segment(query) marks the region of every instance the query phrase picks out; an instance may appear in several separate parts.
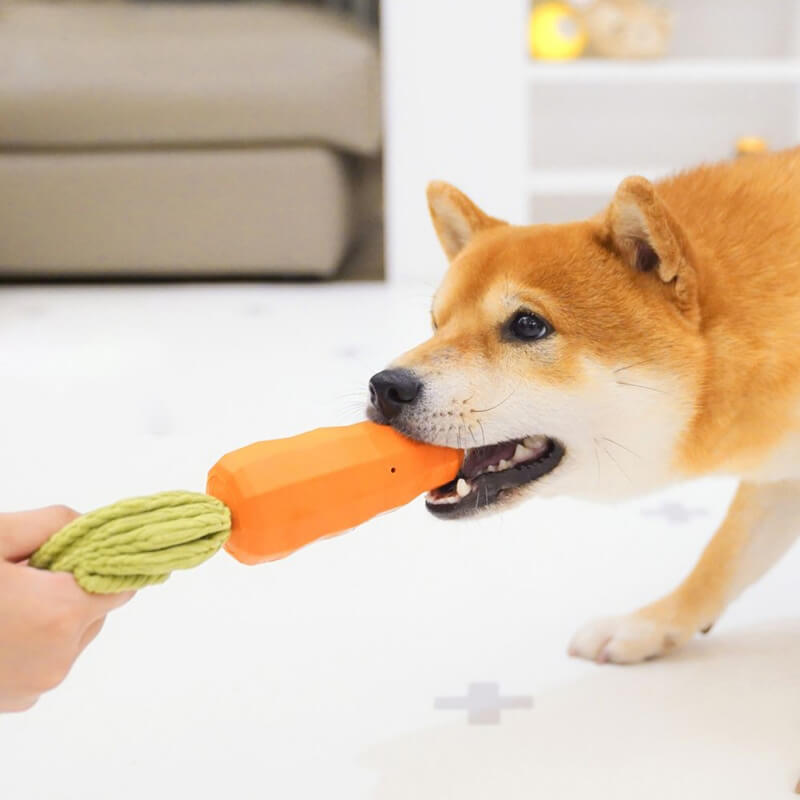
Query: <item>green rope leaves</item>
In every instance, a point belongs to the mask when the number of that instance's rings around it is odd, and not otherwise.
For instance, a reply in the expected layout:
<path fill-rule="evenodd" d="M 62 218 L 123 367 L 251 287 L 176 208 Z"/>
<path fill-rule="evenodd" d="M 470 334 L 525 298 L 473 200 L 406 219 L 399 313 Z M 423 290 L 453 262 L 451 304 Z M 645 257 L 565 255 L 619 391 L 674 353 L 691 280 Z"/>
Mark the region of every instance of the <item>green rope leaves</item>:
<path fill-rule="evenodd" d="M 205 561 L 217 552 L 229 536 L 231 524 L 229 508 L 215 498 L 199 493 L 173 491 L 124 500 L 81 516 L 56 533 L 28 559 L 31 566 L 48 570 L 72 572 L 81 587 L 90 593 L 116 593 L 164 582 L 173 570 L 191 568 Z"/>

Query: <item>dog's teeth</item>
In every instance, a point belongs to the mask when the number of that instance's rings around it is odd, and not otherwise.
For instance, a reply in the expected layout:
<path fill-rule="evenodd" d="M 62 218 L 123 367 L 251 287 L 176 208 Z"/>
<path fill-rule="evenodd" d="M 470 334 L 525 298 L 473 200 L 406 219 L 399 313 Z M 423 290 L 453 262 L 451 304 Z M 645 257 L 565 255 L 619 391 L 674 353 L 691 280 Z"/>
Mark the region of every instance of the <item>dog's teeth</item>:
<path fill-rule="evenodd" d="M 458 502 L 459 498 L 454 494 L 449 495 L 438 497 L 439 496 L 428 495 L 428 502 L 435 505 L 448 504 L 452 504 Z"/>
<path fill-rule="evenodd" d="M 534 436 L 525 438 L 523 442 L 525 446 L 535 453 L 546 446 L 547 440 L 545 436 L 541 435 Z"/>
<path fill-rule="evenodd" d="M 471 487 L 464 478 L 460 478 L 457 483 L 456 488 L 456 492 L 459 497 L 462 498 L 466 497 L 471 491 Z"/>
<path fill-rule="evenodd" d="M 486 468 L 485 472 L 495 472 L 497 471 L 497 467 L 495 465 L 491 465 Z"/>
<path fill-rule="evenodd" d="M 514 463 L 518 463 L 529 460 L 535 456 L 535 452 L 522 444 L 517 444 L 513 458 Z"/>
<path fill-rule="evenodd" d="M 509 460 L 502 459 L 497 466 L 497 471 L 502 471 L 510 468 L 514 465 Z"/>

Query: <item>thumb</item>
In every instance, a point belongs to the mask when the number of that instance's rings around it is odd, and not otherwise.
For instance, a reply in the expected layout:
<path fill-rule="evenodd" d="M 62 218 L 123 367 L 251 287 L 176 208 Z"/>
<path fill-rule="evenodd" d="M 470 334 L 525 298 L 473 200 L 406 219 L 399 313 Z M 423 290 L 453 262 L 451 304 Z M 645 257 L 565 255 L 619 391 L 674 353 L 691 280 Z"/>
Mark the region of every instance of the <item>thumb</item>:
<path fill-rule="evenodd" d="M 20 561 L 28 557 L 52 535 L 79 516 L 77 512 L 65 506 L 55 505 L 31 511 L 0 513 L 0 559 L 12 561 Z"/>

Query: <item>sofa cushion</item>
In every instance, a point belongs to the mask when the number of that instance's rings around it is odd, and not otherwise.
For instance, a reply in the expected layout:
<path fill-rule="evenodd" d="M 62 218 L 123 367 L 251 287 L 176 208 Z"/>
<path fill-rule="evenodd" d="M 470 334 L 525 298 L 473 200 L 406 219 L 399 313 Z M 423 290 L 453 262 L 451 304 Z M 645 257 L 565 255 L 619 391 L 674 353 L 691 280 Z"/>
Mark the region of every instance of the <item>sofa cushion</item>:
<path fill-rule="evenodd" d="M 0 207 L 3 211 L 0 241 L 0 273 L 16 275 L 200 275 L 330 275 L 338 266 L 350 242 L 353 224 L 351 176 L 343 157 L 326 148 L 277 146 L 269 148 L 105 151 L 0 153 Z"/>
<path fill-rule="evenodd" d="M 266 4 L 80 4 L 13 3 L 0 5 L 0 146 L 116 146 L 207 143 L 257 143 L 305 140 L 361 153 L 375 153 L 380 140 L 379 65 L 376 44 L 369 35 L 340 18 L 315 8 Z"/>

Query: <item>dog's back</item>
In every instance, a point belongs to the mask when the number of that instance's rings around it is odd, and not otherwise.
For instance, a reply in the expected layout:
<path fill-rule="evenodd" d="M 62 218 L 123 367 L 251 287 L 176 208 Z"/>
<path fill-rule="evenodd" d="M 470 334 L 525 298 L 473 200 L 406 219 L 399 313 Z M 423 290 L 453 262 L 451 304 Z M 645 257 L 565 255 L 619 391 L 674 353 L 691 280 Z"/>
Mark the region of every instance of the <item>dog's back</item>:
<path fill-rule="evenodd" d="M 657 184 L 657 190 L 686 233 L 695 256 L 702 309 L 701 324 L 714 358 L 706 365 L 706 378 L 693 438 L 700 452 L 705 441 L 719 441 L 725 427 L 724 440 L 743 452 L 758 449 L 757 442 L 771 440 L 778 453 L 759 466 L 753 477 L 785 472 L 787 459 L 800 462 L 800 380 L 800 147 L 787 151 L 744 158 L 687 171 Z M 720 412 L 731 408 L 731 416 Z"/>
<path fill-rule="evenodd" d="M 795 320 L 800 322 L 800 310 L 796 305 L 800 300 L 800 148 L 769 154 L 745 157 L 684 172 L 657 184 L 657 190 L 686 232 L 697 253 L 703 282 L 714 282 L 703 298 L 707 313 L 713 313 L 713 305 L 719 299 L 741 305 L 770 307 L 788 300 L 797 309 Z"/>

